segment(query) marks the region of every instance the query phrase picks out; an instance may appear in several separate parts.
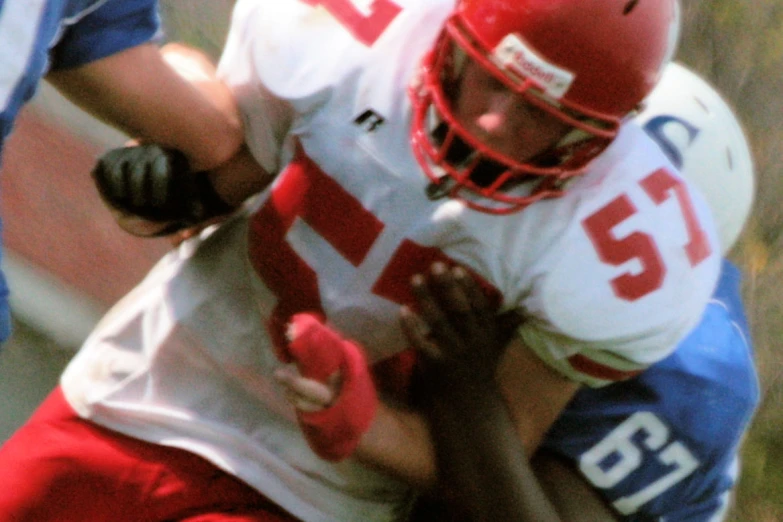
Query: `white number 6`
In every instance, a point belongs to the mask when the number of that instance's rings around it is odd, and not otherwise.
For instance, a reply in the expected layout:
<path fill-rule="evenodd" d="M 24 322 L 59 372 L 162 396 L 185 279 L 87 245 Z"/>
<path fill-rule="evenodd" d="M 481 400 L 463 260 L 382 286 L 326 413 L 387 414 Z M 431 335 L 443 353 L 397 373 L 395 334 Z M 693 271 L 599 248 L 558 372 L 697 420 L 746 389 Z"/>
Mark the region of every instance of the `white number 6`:
<path fill-rule="evenodd" d="M 634 435 L 641 433 L 645 434 L 642 444 L 649 450 L 657 452 L 656 457 L 661 463 L 674 467 L 671 471 L 634 494 L 617 499 L 612 505 L 619 512 L 626 515 L 636 512 L 640 506 L 664 492 L 689 475 L 699 466 L 699 462 L 683 444 L 677 441 L 666 444 L 669 438 L 669 428 L 651 412 L 637 412 L 618 426 L 603 439 L 580 457 L 580 468 L 584 475 L 597 487 L 604 489 L 611 488 L 627 477 L 642 465 L 644 454 L 642 450 L 633 440 Z M 599 464 L 612 455 L 616 461 L 607 468 L 602 468 Z"/>

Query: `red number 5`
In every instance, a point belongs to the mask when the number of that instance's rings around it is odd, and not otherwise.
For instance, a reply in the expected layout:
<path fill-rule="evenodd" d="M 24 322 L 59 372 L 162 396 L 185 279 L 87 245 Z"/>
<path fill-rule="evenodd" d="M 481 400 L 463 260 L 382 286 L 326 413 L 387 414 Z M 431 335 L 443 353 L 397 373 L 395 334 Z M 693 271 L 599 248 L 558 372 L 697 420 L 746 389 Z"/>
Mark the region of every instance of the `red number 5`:
<path fill-rule="evenodd" d="M 583 225 L 602 262 L 617 266 L 637 258 L 644 269 L 637 274 L 626 272 L 611 280 L 612 288 L 617 296 L 630 301 L 638 299 L 654 291 L 662 285 L 666 271 L 662 258 L 651 236 L 641 232 L 634 232 L 623 238 L 617 239 L 611 230 L 638 211 L 627 195 L 621 195 L 592 215 L 583 220 Z M 681 181 L 673 176 L 668 170 L 661 168 L 641 180 L 640 184 L 649 197 L 658 205 L 669 199 L 673 192 L 676 197 L 683 215 L 689 238 L 685 248 L 691 266 L 696 266 L 709 256 L 711 249 L 709 242 L 696 217 L 691 200 Z"/>
<path fill-rule="evenodd" d="M 321 5 L 326 9 L 358 40 L 368 47 L 372 46 L 401 10 L 401 8 L 390 0 L 374 0 L 370 6 L 368 15 L 363 13 L 349 0 L 302 0 L 307 4 L 315 6 Z"/>

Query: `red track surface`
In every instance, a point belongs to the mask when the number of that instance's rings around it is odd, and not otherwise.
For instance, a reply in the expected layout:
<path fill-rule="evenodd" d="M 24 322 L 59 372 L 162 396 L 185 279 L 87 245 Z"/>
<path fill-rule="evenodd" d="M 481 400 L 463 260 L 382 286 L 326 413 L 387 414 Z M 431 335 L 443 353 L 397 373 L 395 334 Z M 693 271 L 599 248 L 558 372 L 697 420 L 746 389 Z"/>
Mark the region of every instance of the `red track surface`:
<path fill-rule="evenodd" d="M 121 231 L 101 202 L 88 174 L 100 150 L 73 135 L 66 129 L 48 121 L 33 111 L 28 110 L 22 115 L 4 153 L 0 190 L 0 211 L 3 218 L 3 233 L 5 248 L 89 295 L 101 303 L 109 305 L 130 290 L 169 247 L 167 240 L 146 240 L 132 237 Z"/>

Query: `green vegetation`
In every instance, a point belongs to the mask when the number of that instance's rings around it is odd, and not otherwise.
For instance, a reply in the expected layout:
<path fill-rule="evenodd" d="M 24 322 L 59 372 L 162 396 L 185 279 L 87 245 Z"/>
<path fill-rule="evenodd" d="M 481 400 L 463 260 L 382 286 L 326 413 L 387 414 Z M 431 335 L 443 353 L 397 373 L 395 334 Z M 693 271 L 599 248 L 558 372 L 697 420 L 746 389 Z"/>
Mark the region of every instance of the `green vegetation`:
<path fill-rule="evenodd" d="M 779 202 L 783 189 L 783 126 L 780 119 L 783 114 L 783 73 L 783 4 L 775 0 L 755 0 L 751 3 L 730 0 L 683 1 L 684 29 L 678 58 L 701 73 L 722 91 L 740 115 L 754 151 L 758 186 L 754 211 L 743 237 L 730 257 L 746 271 L 744 293 L 756 351 L 762 387 L 762 401 L 743 449 L 742 474 L 733 511 L 729 520 L 736 522 L 769 522 L 783 520 L 783 425 L 783 359 L 777 351 L 783 339 L 783 291 L 783 249 L 783 205 Z"/>

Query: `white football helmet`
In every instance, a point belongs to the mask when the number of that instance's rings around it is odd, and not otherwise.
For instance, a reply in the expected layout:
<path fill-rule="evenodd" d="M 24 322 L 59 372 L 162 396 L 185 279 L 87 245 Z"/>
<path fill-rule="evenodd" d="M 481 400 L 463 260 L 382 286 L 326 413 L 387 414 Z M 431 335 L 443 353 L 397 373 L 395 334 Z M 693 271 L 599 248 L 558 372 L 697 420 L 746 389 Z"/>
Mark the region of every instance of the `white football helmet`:
<path fill-rule="evenodd" d="M 732 248 L 750 214 L 754 198 L 755 184 L 752 154 L 738 118 L 718 92 L 704 80 L 681 64 L 671 62 L 666 68 L 661 80 L 645 101 L 642 110 L 635 118 L 681 170 L 682 174 L 700 189 L 711 209 L 718 228 L 721 250 L 725 254 Z"/>

